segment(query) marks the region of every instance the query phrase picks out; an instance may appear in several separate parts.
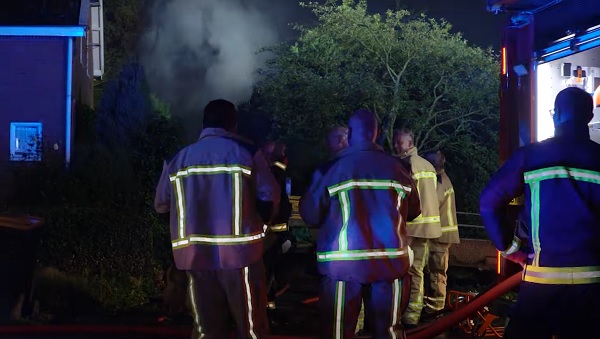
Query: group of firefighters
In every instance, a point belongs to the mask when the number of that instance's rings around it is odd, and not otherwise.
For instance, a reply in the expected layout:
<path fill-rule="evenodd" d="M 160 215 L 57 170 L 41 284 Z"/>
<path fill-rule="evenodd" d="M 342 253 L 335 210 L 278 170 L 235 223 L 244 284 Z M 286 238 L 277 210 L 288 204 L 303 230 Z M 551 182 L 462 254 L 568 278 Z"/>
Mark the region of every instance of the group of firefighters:
<path fill-rule="evenodd" d="M 375 113 L 362 109 L 353 113 L 346 127 L 333 128 L 327 136 L 331 158 L 314 172 L 310 186 L 299 202 L 300 215 L 306 224 L 320 229 L 316 249 L 317 268 L 321 276 L 320 301 L 322 338 L 354 338 L 360 313 L 364 313 L 364 331 L 370 332 L 373 338 L 405 338 L 405 329 L 417 326 L 423 313 L 435 313 L 445 307 L 449 246 L 459 242 L 453 186 L 444 170 L 445 158 L 440 151 L 419 155 L 410 129 L 395 130 L 393 138 L 396 155 L 386 154 L 376 142 L 380 135 Z M 189 293 L 194 320 L 193 338 L 226 338 L 231 328 L 231 316 L 239 338 L 265 338 L 269 328 L 268 311 L 275 310 L 275 268 L 281 256 L 290 246 L 287 224 L 291 209 L 286 188 L 286 166 L 285 145 L 269 142 L 258 148 L 236 133 L 238 113 L 234 104 L 225 100 L 213 100 L 204 108 L 203 132 L 197 142 L 184 148 L 165 163 L 155 196 L 155 207 L 158 213 L 169 213 L 173 253 L 177 269 L 188 272 Z M 600 300 L 600 227 L 596 227 L 600 214 L 600 146 L 589 140 L 587 128 L 593 109 L 591 97 L 580 89 L 570 88 L 558 94 L 553 117 L 556 128 L 556 138 L 518 150 L 491 180 L 481 196 L 481 214 L 491 239 L 505 257 L 525 267 L 518 301 L 506 333 L 509 338 L 548 338 L 557 334 L 565 336 L 566 323 L 581 324 L 598 316 L 588 314 Z M 525 194 L 525 212 L 531 240 L 514 237 L 514 227 L 504 222 L 504 209 L 513 198 Z M 425 293 L 425 273 L 430 277 L 430 291 Z M 558 302 L 573 308 L 561 311 Z"/>

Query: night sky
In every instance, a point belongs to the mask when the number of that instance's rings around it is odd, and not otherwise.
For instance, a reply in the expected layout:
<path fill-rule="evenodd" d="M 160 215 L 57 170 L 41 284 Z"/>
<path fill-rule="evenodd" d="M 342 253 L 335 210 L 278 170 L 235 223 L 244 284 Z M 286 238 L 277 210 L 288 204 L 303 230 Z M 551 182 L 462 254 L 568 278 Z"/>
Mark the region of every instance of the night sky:
<path fill-rule="evenodd" d="M 456 32 L 462 32 L 464 37 L 471 43 L 483 47 L 493 46 L 496 50 L 500 47 L 502 28 L 506 21 L 506 15 L 496 15 L 486 10 L 487 0 L 401 0 L 401 4 L 414 13 L 418 13 L 423 12 L 429 16 L 438 19 L 443 18 L 450 22 Z M 311 21 L 313 17 L 311 13 L 303 10 L 297 6 L 298 0 L 286 0 L 290 2 L 286 6 L 286 17 L 290 18 L 294 21 L 303 22 Z M 370 12 L 384 12 L 388 9 L 396 9 L 396 0 L 368 0 L 368 8 Z M 276 2 L 280 7 L 282 4 L 282 0 L 271 0 Z"/>

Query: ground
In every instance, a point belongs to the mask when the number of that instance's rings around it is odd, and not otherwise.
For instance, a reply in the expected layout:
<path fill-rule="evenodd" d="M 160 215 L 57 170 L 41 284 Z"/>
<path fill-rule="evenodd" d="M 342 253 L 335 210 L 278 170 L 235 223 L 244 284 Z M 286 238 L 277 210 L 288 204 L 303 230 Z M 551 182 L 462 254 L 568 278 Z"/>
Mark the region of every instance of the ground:
<path fill-rule="evenodd" d="M 291 336 L 308 337 L 315 336 L 318 332 L 319 325 L 316 303 L 306 304 L 302 302 L 318 294 L 318 278 L 314 264 L 314 258 L 309 252 L 300 253 L 286 255 L 285 267 L 290 274 L 285 276 L 290 282 L 290 287 L 278 298 L 278 308 L 289 320 L 288 326 L 280 328 L 273 328 L 274 335 L 284 337 Z M 86 319 L 80 321 L 89 324 L 109 326 L 116 324 L 121 325 L 125 324 L 130 325 L 167 327 L 184 331 L 191 326 L 191 319 L 187 317 L 180 319 L 159 323 L 160 313 L 133 314 L 121 315 L 120 319 Z M 449 272 L 449 290 L 474 291 L 479 291 L 492 284 L 495 279 L 495 272 L 470 268 L 450 267 Z M 42 338 L 85 339 L 124 338 L 138 339 L 163 338 L 182 338 L 182 336 L 173 337 L 156 334 L 152 335 L 121 334 L 103 334 L 99 335 L 89 334 L 35 334 L 3 335 L 4 331 L 0 327 L 0 339 Z M 454 339 L 472 337 L 455 329 L 435 338 Z"/>

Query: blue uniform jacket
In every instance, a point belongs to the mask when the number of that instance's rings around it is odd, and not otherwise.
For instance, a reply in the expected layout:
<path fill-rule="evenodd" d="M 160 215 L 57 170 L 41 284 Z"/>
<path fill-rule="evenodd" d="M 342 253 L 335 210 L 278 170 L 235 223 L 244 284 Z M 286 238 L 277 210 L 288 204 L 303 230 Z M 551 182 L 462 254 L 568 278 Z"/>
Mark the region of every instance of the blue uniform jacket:
<path fill-rule="evenodd" d="M 371 283 L 377 281 L 392 281 L 405 275 L 410 266 L 407 243 L 406 222 L 415 218 L 420 214 L 420 203 L 415 184 L 402 162 L 395 157 L 385 154 L 378 145 L 370 144 L 353 145 L 344 150 L 333 160 L 315 171 L 310 187 L 300 200 L 300 215 L 306 223 L 320 228 L 317 244 L 317 265 L 320 273 L 341 281 L 354 281 L 362 283 Z"/>
<path fill-rule="evenodd" d="M 279 200 L 279 189 L 269 169 L 268 163 L 262 157 L 258 157 L 250 145 L 240 138 L 221 129 L 209 128 L 203 130 L 197 142 L 182 149 L 173 158 L 165 163 L 155 196 L 155 209 L 160 213 L 170 213 L 170 229 L 174 258 L 177 268 L 182 270 L 234 269 L 248 266 L 260 260 L 263 252 L 264 223 L 257 209 L 257 200 L 270 199 Z"/>
<path fill-rule="evenodd" d="M 499 250 L 504 251 L 511 247 L 514 231 L 513 224 L 503 222 L 504 210 L 511 200 L 524 194 L 526 222 L 528 230 L 529 245 L 534 255 L 525 268 L 524 280 L 535 283 L 556 284 L 566 284 L 600 282 L 600 145 L 589 139 L 589 131 L 585 128 L 575 129 L 563 127 L 556 130 L 556 137 L 520 148 L 513 155 L 492 178 L 481 194 L 480 201 L 480 212 L 487 231 L 491 239 Z"/>

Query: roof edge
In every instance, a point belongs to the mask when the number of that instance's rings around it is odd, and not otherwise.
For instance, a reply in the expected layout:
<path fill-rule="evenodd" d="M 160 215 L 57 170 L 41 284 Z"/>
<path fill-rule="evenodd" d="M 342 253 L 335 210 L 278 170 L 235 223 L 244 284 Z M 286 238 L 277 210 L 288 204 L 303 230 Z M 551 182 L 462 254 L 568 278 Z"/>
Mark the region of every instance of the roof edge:
<path fill-rule="evenodd" d="M 85 26 L 81 25 L 76 26 L 0 26 L 0 36 L 41 36 L 64 37 L 81 37 L 85 36 Z"/>

